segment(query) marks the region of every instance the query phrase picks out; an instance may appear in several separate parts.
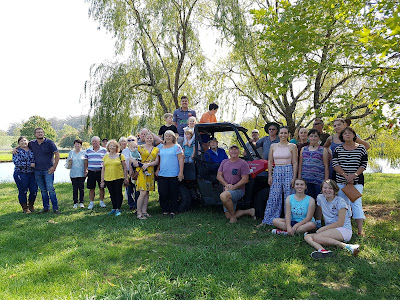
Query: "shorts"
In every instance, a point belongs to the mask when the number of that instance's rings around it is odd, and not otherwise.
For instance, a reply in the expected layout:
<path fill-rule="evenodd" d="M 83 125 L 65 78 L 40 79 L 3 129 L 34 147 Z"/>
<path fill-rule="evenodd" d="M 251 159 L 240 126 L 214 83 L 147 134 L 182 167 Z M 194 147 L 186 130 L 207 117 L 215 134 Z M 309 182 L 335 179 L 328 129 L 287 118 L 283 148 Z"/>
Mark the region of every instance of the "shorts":
<path fill-rule="evenodd" d="M 342 188 L 346 185 L 344 184 L 338 183 L 338 186 L 340 189 L 338 193 L 338 196 L 342 197 L 351 208 L 352 210 L 352 215 L 353 219 L 365 219 L 365 217 L 362 206 L 362 197 L 358 198 L 356 201 L 352 202 L 350 200 L 342 191 Z M 357 184 L 353 186 L 362 194 L 363 190 L 363 185 L 359 184 Z"/>
<path fill-rule="evenodd" d="M 235 190 L 231 190 L 229 191 L 231 195 L 231 199 L 234 205 L 234 209 L 236 210 L 237 202 L 241 199 L 242 199 L 245 193 L 242 189 L 237 189 Z M 227 209 L 224 207 L 223 206 L 224 212 L 227 212 Z"/>
<path fill-rule="evenodd" d="M 349 229 L 344 227 L 336 227 L 338 228 L 334 228 L 339 231 L 343 237 L 343 241 L 346 242 L 347 242 L 351 239 L 352 235 L 352 230 Z"/>
<path fill-rule="evenodd" d="M 87 183 L 87 189 L 95 189 L 96 187 L 96 182 L 97 182 L 99 187 L 100 187 L 101 177 L 101 170 L 97 171 L 94 171 L 88 170 Z"/>

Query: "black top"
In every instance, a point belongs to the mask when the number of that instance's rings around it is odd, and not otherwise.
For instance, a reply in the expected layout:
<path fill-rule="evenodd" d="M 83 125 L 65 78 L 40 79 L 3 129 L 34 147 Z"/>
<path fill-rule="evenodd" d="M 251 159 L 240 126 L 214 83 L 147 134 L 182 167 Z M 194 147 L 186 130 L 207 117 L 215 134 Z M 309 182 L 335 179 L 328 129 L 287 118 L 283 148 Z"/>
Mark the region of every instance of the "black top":
<path fill-rule="evenodd" d="M 164 125 L 160 127 L 158 134 L 158 135 L 163 137 L 164 133 L 168 130 L 172 130 L 174 133 L 178 133 L 177 127 L 176 126 L 172 124 L 173 125 L 168 126 Z"/>

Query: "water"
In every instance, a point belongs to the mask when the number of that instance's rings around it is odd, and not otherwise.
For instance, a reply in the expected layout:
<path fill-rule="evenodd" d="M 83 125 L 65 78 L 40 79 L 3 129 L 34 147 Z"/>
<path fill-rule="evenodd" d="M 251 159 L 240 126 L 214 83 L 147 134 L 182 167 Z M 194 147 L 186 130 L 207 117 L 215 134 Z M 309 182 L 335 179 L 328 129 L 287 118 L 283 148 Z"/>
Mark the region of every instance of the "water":
<path fill-rule="evenodd" d="M 54 182 L 57 183 L 61 183 L 70 182 L 69 171 L 71 170 L 66 169 L 64 166 L 66 159 L 61 159 L 55 172 L 54 177 Z M 14 168 L 14 164 L 11 162 L 7 162 L 3 163 L 0 163 L 0 182 L 14 182 L 13 176 Z"/>

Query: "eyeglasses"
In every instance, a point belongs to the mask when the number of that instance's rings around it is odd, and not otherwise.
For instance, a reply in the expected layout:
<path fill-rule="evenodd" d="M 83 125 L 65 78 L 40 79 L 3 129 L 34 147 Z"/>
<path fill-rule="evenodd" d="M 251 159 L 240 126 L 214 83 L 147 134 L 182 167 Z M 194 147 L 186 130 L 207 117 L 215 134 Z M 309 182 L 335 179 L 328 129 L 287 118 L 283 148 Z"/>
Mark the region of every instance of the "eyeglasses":
<path fill-rule="evenodd" d="M 274 128 L 269 128 L 268 131 L 276 131 L 278 129 Z"/>
<path fill-rule="evenodd" d="M 130 142 L 135 141 L 135 139 L 129 139 L 126 141 Z"/>
<path fill-rule="evenodd" d="M 316 125 L 321 125 L 323 123 L 314 123 L 313 125 L 315 126 Z"/>
<path fill-rule="evenodd" d="M 252 134 L 258 134 L 260 132 L 252 132 Z"/>

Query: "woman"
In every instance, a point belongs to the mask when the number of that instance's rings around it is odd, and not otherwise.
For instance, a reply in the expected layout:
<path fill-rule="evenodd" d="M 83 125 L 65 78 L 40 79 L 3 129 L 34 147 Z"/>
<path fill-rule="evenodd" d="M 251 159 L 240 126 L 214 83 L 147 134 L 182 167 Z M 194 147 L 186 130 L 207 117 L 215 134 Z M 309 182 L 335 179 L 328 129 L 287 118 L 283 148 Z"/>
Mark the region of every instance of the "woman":
<path fill-rule="evenodd" d="M 153 146 L 154 140 L 152 132 L 147 132 L 145 136 L 145 144 L 138 146 L 138 151 L 141 155 L 141 159 L 142 167 L 139 167 L 139 164 L 137 160 L 132 160 L 133 165 L 139 173 L 136 183 L 136 187 L 140 193 L 137 202 L 137 219 L 146 219 L 151 216 L 147 212 L 149 196 L 149 191 L 155 191 L 155 177 L 154 166 L 158 165 L 159 160 L 158 155 L 159 149 Z"/>
<path fill-rule="evenodd" d="M 306 146 L 309 145 L 308 136 L 308 129 L 303 126 L 301 126 L 295 130 L 294 138 L 289 141 L 289 142 L 297 145 L 298 149 L 298 153 L 300 154 L 301 149 Z"/>
<path fill-rule="evenodd" d="M 128 175 L 130 175 L 131 168 L 130 164 L 131 160 L 131 156 L 130 154 L 132 150 L 137 149 L 137 141 L 135 137 L 131 135 L 127 137 L 127 147 L 120 152 L 123 154 L 126 160 L 127 169 L 128 171 Z M 136 199 L 137 199 L 136 194 L 136 186 L 130 179 L 129 184 L 126 188 L 127 199 L 130 211 L 134 211 L 135 210 L 137 206 Z M 120 144 L 121 146 L 121 142 L 120 140 Z"/>
<path fill-rule="evenodd" d="M 164 216 L 169 215 L 174 217 L 178 207 L 178 192 L 179 182 L 183 180 L 184 158 L 183 152 L 181 146 L 177 144 L 176 136 L 174 134 L 171 130 L 167 130 L 164 134 L 164 143 L 160 150 L 159 156 L 160 160 L 160 163 L 157 170 L 158 180 L 158 188 L 160 205 Z"/>
<path fill-rule="evenodd" d="M 325 226 L 317 230 L 315 234 L 305 234 L 305 241 L 317 250 L 311 253 L 311 255 L 314 259 L 318 259 L 333 256 L 333 252 L 325 249 L 322 245 L 334 245 L 349 250 L 355 257 L 359 252 L 359 245 L 348 244 L 344 243 L 350 240 L 352 236 L 351 215 L 350 207 L 347 204 L 345 200 L 337 195 L 339 190 L 339 188 L 335 181 L 328 179 L 323 182 L 322 187 L 322 194 L 318 195 L 317 200 L 317 205 L 322 208 L 322 212 L 325 222 Z"/>
<path fill-rule="evenodd" d="M 351 127 L 347 127 L 339 134 L 339 139 L 343 144 L 338 146 L 333 153 L 332 165 L 336 173 L 335 176 L 336 181 L 340 189 L 339 195 L 346 200 L 347 204 L 350 204 L 352 209 L 353 217 L 356 221 L 358 229 L 358 235 L 363 235 L 363 231 L 362 228 L 365 217 L 363 211 L 361 197 L 353 202 L 351 202 L 347 196 L 341 191 L 348 183 L 353 184 L 356 189 L 362 194 L 364 182 L 363 172 L 366 170 L 368 161 L 368 155 L 364 145 L 356 143 L 357 137 L 356 132 Z"/>
<path fill-rule="evenodd" d="M 323 181 L 329 178 L 329 155 L 327 149 L 319 145 L 320 139 L 320 132 L 315 129 L 311 129 L 308 133 L 308 137 L 310 144 L 302 149 L 300 153 L 298 172 L 298 177 L 304 179 L 307 183 L 307 194 L 315 199 L 320 192 L 321 188 L 320 187 Z"/>
<path fill-rule="evenodd" d="M 84 163 L 85 157 L 85 151 L 82 151 L 82 140 L 76 139 L 74 142 L 74 150 L 71 150 L 68 156 L 67 161 L 72 161 L 72 166 L 70 170 L 70 176 L 73 188 L 73 201 L 74 203 L 73 208 L 78 208 L 78 190 L 79 192 L 79 204 L 80 208 L 84 208 L 84 193 L 85 171 Z"/>
<path fill-rule="evenodd" d="M 285 203 L 285 218 L 277 218 L 273 219 L 273 225 L 279 229 L 272 229 L 273 234 L 289 235 L 293 236 L 296 232 L 298 233 L 302 233 L 314 230 L 316 227 L 315 221 L 313 217 L 315 209 L 315 199 L 305 194 L 307 184 L 305 180 L 300 178 L 296 178 L 294 186 L 296 193 L 286 198 Z"/>
<path fill-rule="evenodd" d="M 294 184 L 297 173 L 298 161 L 298 151 L 296 145 L 288 142 L 288 138 L 289 134 L 288 127 L 284 126 L 279 128 L 279 143 L 272 144 L 269 153 L 268 165 L 271 170 L 268 173 L 268 183 L 271 187 L 264 215 L 264 219 L 260 225 L 264 225 L 267 224 L 272 225 L 273 219 L 280 217 L 282 208 L 282 192 L 286 200 L 286 198 L 291 194 L 291 188 Z M 271 166 L 275 166 L 272 170 Z"/>
<path fill-rule="evenodd" d="M 13 176 L 17 186 L 19 194 L 18 195 L 18 199 L 24 213 L 29 214 L 34 211 L 34 203 L 36 198 L 38 187 L 35 178 L 34 173 L 35 161 L 33 152 L 29 149 L 28 145 L 28 141 L 25 136 L 21 136 L 18 140 L 19 147 L 15 149 L 17 153 L 13 154 L 14 172 Z M 29 198 L 27 196 L 29 190 Z"/>
<path fill-rule="evenodd" d="M 111 215 L 120 216 L 123 197 L 122 192 L 122 187 L 123 183 L 128 184 L 127 170 L 124 155 L 119 153 L 119 144 L 114 140 L 110 140 L 107 144 L 107 149 L 108 153 L 103 157 L 103 165 L 101 173 L 101 182 L 100 187 L 104 188 L 106 186 L 108 188 L 113 208 L 107 215 Z"/>

